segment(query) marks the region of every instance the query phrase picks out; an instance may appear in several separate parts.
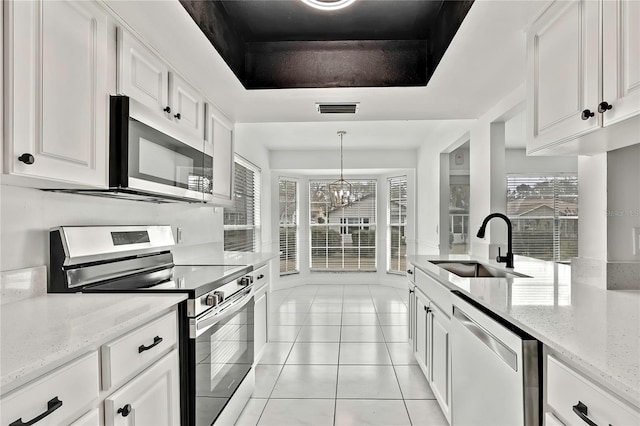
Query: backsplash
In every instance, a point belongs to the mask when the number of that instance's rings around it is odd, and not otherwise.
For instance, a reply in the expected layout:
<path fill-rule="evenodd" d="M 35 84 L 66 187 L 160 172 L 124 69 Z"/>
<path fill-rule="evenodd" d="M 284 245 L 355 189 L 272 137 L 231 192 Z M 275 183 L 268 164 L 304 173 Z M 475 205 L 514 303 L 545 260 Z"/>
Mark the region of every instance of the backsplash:
<path fill-rule="evenodd" d="M 48 264 L 48 247 L 49 229 L 60 225 L 125 225 L 156 224 L 171 225 L 175 234 L 177 226 L 182 229 L 182 246 L 209 243 L 220 243 L 223 239 L 223 216 L 221 208 L 216 209 L 208 205 L 180 203 L 159 205 L 155 204 L 72 194 L 45 192 L 30 188 L 2 185 L 0 188 L 2 201 L 0 215 L 0 271 L 13 270 Z"/>
<path fill-rule="evenodd" d="M 39 266 L 37 267 L 0 272 L 0 305 L 9 303 L 45 294 L 47 290 L 46 288 L 47 270 L 46 266 Z"/>

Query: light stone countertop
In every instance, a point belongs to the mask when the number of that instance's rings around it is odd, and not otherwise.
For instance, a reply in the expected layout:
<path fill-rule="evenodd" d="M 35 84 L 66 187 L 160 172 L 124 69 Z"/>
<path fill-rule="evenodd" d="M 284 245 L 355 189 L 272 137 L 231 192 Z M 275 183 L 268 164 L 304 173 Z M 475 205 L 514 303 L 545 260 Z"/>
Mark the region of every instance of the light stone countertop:
<path fill-rule="evenodd" d="M 586 285 L 571 284 L 571 266 L 516 256 L 514 271 L 527 275 L 532 278 L 462 278 L 432 264 L 429 260 L 477 260 L 504 270 L 504 264 L 463 255 L 436 256 L 406 256 L 410 263 L 453 290 L 459 290 L 480 304 L 533 336 L 576 365 L 579 370 L 592 377 L 640 409 L 640 290 L 606 290 Z"/>
<path fill-rule="evenodd" d="M 279 256 L 279 252 L 270 252 L 264 251 L 254 252 L 232 251 L 223 251 L 220 244 L 204 244 L 187 247 L 181 247 L 173 249 L 174 261 L 175 265 L 254 265 L 254 269 Z"/>
<path fill-rule="evenodd" d="M 49 294 L 0 305 L 0 394 L 4 394 L 50 370 L 59 366 L 119 335 L 144 323 L 187 298 L 187 294 L 77 294 Z"/>

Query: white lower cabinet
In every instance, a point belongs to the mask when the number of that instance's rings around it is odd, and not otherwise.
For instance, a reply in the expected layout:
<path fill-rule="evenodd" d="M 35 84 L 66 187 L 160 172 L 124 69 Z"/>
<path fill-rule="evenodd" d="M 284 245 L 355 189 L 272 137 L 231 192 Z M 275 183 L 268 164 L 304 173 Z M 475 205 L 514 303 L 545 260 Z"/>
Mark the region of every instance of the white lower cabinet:
<path fill-rule="evenodd" d="M 440 309 L 433 305 L 430 307 L 429 332 L 431 342 L 430 349 L 430 362 L 429 379 L 433 392 L 441 407 L 446 417 L 450 419 L 451 385 L 451 356 L 449 332 L 450 320 Z"/>
<path fill-rule="evenodd" d="M 552 355 L 546 355 L 546 369 L 543 382 L 546 389 L 545 408 L 547 412 L 545 416 L 545 425 L 554 425 L 549 422 L 547 414 L 552 417 L 557 417 L 562 424 L 573 425 L 581 425 L 594 423 L 598 425 L 640 425 L 640 412 L 632 408 L 606 390 L 585 377 Z"/>
<path fill-rule="evenodd" d="M 268 307 L 269 287 L 268 279 L 269 273 L 269 266 L 263 266 L 250 273 L 254 278 L 254 284 L 257 288 L 254 297 L 255 302 L 254 311 L 254 359 L 256 364 L 258 363 L 268 338 L 268 315 L 269 311 Z"/>
<path fill-rule="evenodd" d="M 429 370 L 428 345 L 428 341 L 429 301 L 423 293 L 416 289 L 415 294 L 415 322 L 416 326 L 415 345 L 415 356 L 420 366 L 427 375 Z"/>
<path fill-rule="evenodd" d="M 179 372 L 178 351 L 175 349 L 125 385 L 113 394 L 105 399 L 105 422 L 106 426 L 117 425 L 180 425 Z"/>
<path fill-rule="evenodd" d="M 70 426 L 95 426 L 103 424 L 101 414 L 100 409 L 96 407 L 83 415 L 80 418 L 73 422 Z"/>

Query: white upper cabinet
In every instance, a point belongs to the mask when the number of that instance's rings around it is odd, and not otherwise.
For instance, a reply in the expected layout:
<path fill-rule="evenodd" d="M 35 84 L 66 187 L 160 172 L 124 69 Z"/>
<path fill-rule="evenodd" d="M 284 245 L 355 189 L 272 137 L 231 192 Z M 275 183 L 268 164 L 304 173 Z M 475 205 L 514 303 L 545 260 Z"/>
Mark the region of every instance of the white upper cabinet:
<path fill-rule="evenodd" d="M 602 152 L 637 142 L 631 135 L 633 126 L 626 122 L 625 128 L 610 129 L 606 133 L 593 131 L 640 114 L 640 24 L 640 4 L 633 0 L 587 0 L 565 1 L 555 0 L 543 13 L 530 28 L 527 39 L 528 64 L 527 81 L 528 153 L 569 154 Z M 614 145 L 606 139 L 617 139 Z"/>
<path fill-rule="evenodd" d="M 169 105 L 168 91 L 169 83 L 169 67 L 159 58 L 150 51 L 136 39 L 119 28 L 118 33 L 118 92 L 128 95 L 158 114 L 168 114 L 172 111 Z"/>
<path fill-rule="evenodd" d="M 220 113 L 211 103 L 207 103 L 206 124 L 206 134 L 205 151 L 211 151 L 213 154 L 213 186 L 212 190 L 213 196 L 216 202 L 224 204 L 230 204 L 232 200 L 233 172 L 234 158 L 234 149 L 232 133 L 234 127 Z"/>
<path fill-rule="evenodd" d="M 62 1 L 17 1 L 4 3 L 7 26 L 5 30 L 6 97 L 5 101 L 6 115 L 5 171 L 12 174 L 99 187 L 106 187 L 107 130 L 109 93 L 108 80 L 108 14 L 94 2 Z"/>
<path fill-rule="evenodd" d="M 130 97 L 138 104 L 146 107 L 143 112 L 135 107 L 137 116 L 159 126 L 177 138 L 186 142 L 201 143 L 204 138 L 204 99 L 202 95 L 169 67 L 169 65 L 129 33 L 119 28 L 118 33 L 118 92 Z M 167 130 L 167 120 L 172 123 Z"/>
<path fill-rule="evenodd" d="M 603 113 L 604 125 L 612 124 L 638 114 L 640 110 L 640 3 L 636 0 L 608 0 L 603 2 L 603 32 L 603 92 L 602 101 L 607 103 L 600 106 L 601 110 L 611 105 L 611 109 Z"/>

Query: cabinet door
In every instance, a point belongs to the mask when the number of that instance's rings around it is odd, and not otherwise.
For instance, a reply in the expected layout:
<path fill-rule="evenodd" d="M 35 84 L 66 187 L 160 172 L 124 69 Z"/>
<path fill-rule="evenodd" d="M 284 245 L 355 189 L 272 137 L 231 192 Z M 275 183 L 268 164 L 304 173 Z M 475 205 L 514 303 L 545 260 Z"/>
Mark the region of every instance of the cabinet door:
<path fill-rule="evenodd" d="M 549 145 L 563 142 L 594 130 L 600 126 L 602 118 L 597 109 L 600 97 L 599 88 L 600 71 L 599 62 L 599 2 L 594 0 L 581 0 L 579 1 L 555 1 L 533 25 L 528 33 L 527 48 L 528 61 L 527 66 L 527 129 L 528 136 L 527 151 L 532 152 Z M 583 112 L 589 116 L 593 112 L 593 117 L 583 116 Z"/>
<path fill-rule="evenodd" d="M 254 327 L 254 354 L 256 362 L 258 362 L 263 348 L 267 340 L 267 331 L 268 327 L 267 322 L 268 318 L 267 303 L 267 292 L 265 288 L 261 295 L 256 294 L 254 310 L 254 316 L 255 320 Z"/>
<path fill-rule="evenodd" d="M 204 100 L 198 91 L 191 86 L 175 72 L 170 72 L 170 90 L 171 96 L 170 100 L 171 108 L 171 116 L 178 125 L 186 132 L 193 136 L 198 141 L 202 142 L 204 139 Z"/>
<path fill-rule="evenodd" d="M 415 350 L 416 358 L 419 364 L 427 376 L 429 371 L 428 346 L 429 343 L 428 336 L 429 301 L 416 290 L 416 323 Z"/>
<path fill-rule="evenodd" d="M 180 423 L 179 368 L 178 361 L 178 353 L 175 349 L 110 396 L 105 399 L 105 425 L 179 425 Z"/>
<path fill-rule="evenodd" d="M 415 306 L 415 298 L 414 294 L 415 292 L 413 284 L 410 281 L 408 284 L 408 320 L 408 338 L 413 350 L 415 351 L 415 325 L 416 321 L 415 314 L 416 311 Z"/>
<path fill-rule="evenodd" d="M 450 400 L 451 386 L 449 324 L 450 320 L 436 306 L 431 306 L 429 326 L 429 333 L 431 342 L 430 357 L 430 381 L 432 389 L 446 417 L 450 419 Z"/>
<path fill-rule="evenodd" d="M 101 187 L 106 187 L 107 120 L 109 95 L 107 80 L 108 58 L 108 37 L 107 30 L 108 16 L 102 8 L 93 2 L 63 1 L 4 2 L 8 23 L 6 34 L 7 82 L 7 120 L 5 124 L 9 135 L 5 162 L 10 173 Z"/>
<path fill-rule="evenodd" d="M 103 424 L 102 419 L 99 408 L 96 407 L 88 412 L 72 423 L 70 426 L 98 426 Z"/>
<path fill-rule="evenodd" d="M 117 33 L 118 41 L 118 66 L 117 79 L 118 93 L 126 95 L 143 105 L 149 108 L 150 112 L 159 116 L 172 117 L 168 99 L 169 89 L 169 69 L 166 63 L 152 52 L 133 36 L 127 32 L 119 28 Z"/>
<path fill-rule="evenodd" d="M 223 119 L 218 111 L 211 104 L 207 104 L 207 125 L 206 140 L 213 145 L 214 170 L 213 171 L 213 196 L 220 201 L 231 201 L 233 177 L 234 151 L 232 132 L 232 126 L 226 123 L 227 120 Z"/>
<path fill-rule="evenodd" d="M 602 113 L 605 126 L 639 114 L 640 110 L 640 3 L 636 0 L 609 0 L 603 2 L 603 101 L 611 105 L 611 109 Z"/>

